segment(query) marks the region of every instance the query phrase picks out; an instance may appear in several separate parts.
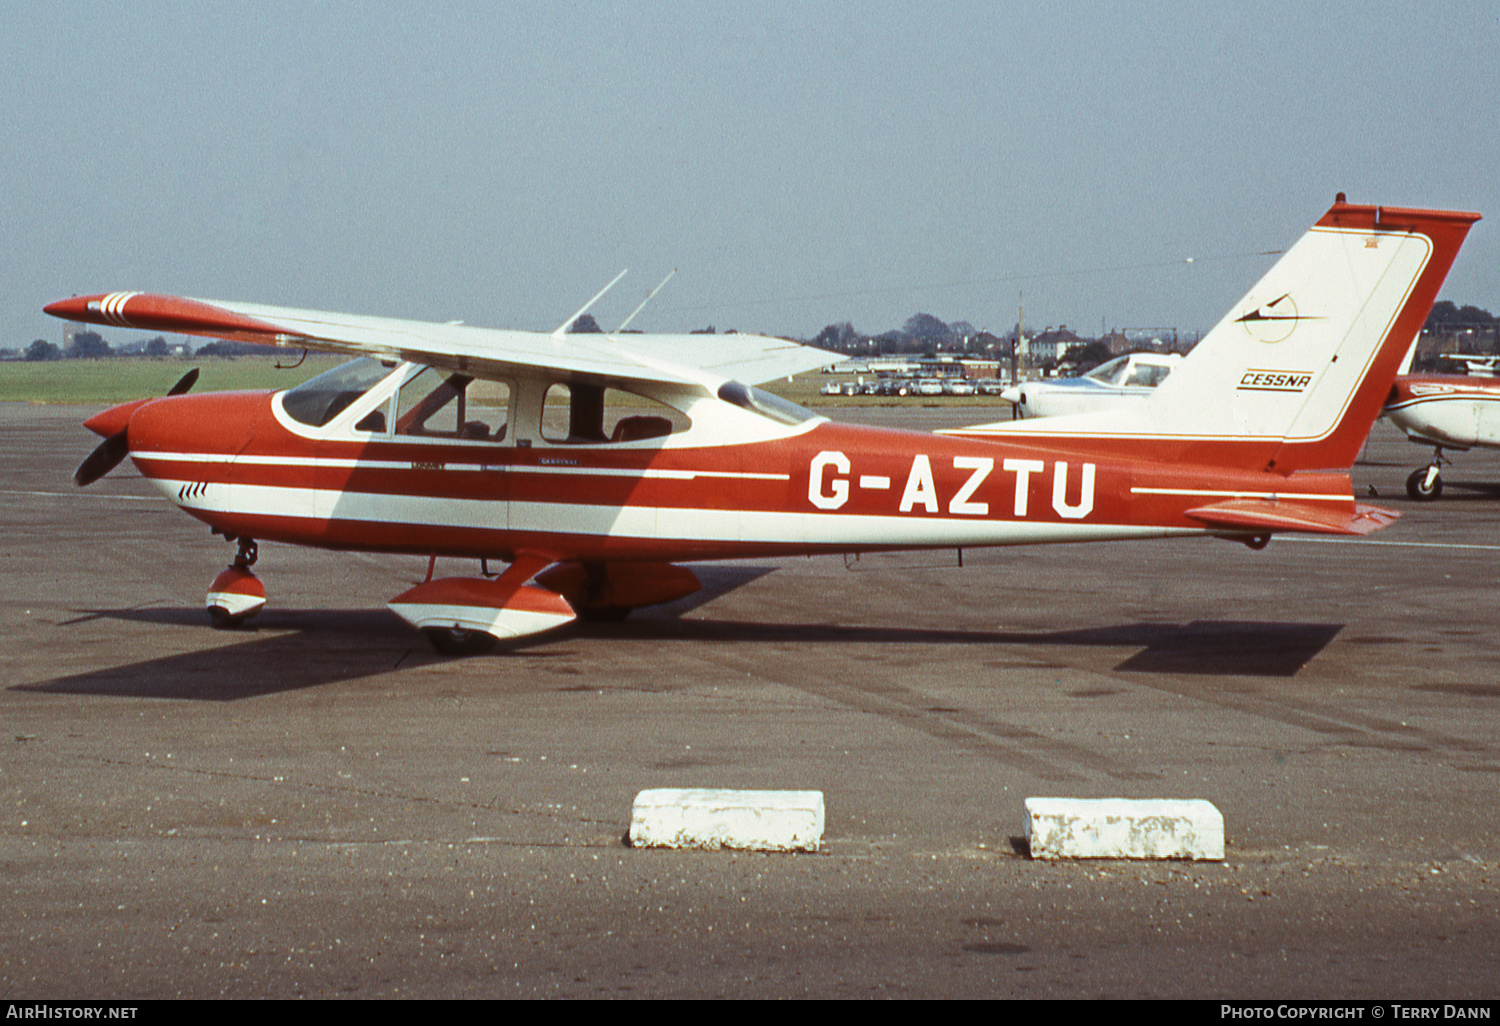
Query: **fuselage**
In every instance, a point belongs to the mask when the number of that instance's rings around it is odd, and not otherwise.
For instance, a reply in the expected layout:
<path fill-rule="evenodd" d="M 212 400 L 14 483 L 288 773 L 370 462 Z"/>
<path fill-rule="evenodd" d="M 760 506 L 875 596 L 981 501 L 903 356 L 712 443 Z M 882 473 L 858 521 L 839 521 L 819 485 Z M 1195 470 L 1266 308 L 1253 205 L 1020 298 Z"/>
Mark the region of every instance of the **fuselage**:
<path fill-rule="evenodd" d="M 1500 379 L 1459 375 L 1420 374 L 1398 377 L 1383 414 L 1415 442 L 1459 449 L 1467 449 L 1474 446 L 1500 446 Z"/>
<path fill-rule="evenodd" d="M 673 422 L 662 434 L 638 439 L 617 425 L 613 439 L 592 427 L 577 437 L 582 416 L 563 407 L 545 380 L 512 382 L 499 425 L 464 438 L 462 415 L 450 431 L 404 432 L 401 391 L 422 369 L 404 364 L 355 397 L 323 424 L 305 424 L 287 411 L 308 406 L 291 392 L 182 395 L 139 404 L 129 415 L 130 455 L 136 466 L 174 503 L 228 536 L 340 549 L 512 559 L 521 551 L 577 561 L 675 561 L 779 554 L 986 546 L 1236 532 L 1209 528 L 1187 511 L 1223 501 L 1293 499 L 1347 515 L 1354 507 L 1347 473 L 1280 474 L 1197 465 L 1150 447 L 963 437 L 833 423 L 810 414 L 773 417 L 712 395 L 664 394 L 637 397 L 671 418 L 637 411 L 623 422 Z M 573 383 L 573 404 L 586 406 L 587 386 Z"/>
<path fill-rule="evenodd" d="M 1052 417 L 1094 412 L 1145 400 L 1182 359 L 1174 354 L 1134 353 L 1118 357 L 1077 378 L 1058 378 L 1026 382 L 1008 387 L 1001 392 L 1001 397 L 1016 406 L 1018 414 L 1024 417 Z"/>

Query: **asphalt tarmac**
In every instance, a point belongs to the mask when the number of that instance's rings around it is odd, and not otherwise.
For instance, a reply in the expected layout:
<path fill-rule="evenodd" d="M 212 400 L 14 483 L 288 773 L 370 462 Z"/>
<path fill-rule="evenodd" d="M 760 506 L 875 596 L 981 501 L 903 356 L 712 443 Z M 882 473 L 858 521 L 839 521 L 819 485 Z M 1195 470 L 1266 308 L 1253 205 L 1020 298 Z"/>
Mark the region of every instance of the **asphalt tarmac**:
<path fill-rule="evenodd" d="M 704 594 L 617 624 L 581 626 L 512 653 L 457 661 L 438 657 L 383 604 L 426 573 L 425 559 L 325 553 L 264 544 L 257 568 L 271 603 L 249 631 L 210 630 L 202 595 L 234 549 L 158 498 L 128 466 L 81 492 L 69 475 L 94 444 L 80 408 L 0 406 L 0 654 L 0 987 L 6 999 L 223 997 L 1100 997 L 1493 999 L 1500 995 L 1499 654 L 1500 453 L 1455 455 L 1441 502 L 1409 502 L 1401 482 L 1430 455 L 1379 424 L 1354 476 L 1358 493 L 1405 514 L 1394 528 L 1358 542 L 1276 539 L 1262 552 L 1215 539 L 978 551 L 801 559 L 706 565 Z M 1021 837 L 1027 796 L 1208 798 L 1225 814 L 1228 854 L 1224 863 L 1033 862 Z M 669 786 L 822 789 L 828 809 L 823 851 L 799 855 L 633 850 L 623 842 L 636 792 Z M 979 419 L 972 410 L 844 411 L 840 415 L 923 427 Z"/>

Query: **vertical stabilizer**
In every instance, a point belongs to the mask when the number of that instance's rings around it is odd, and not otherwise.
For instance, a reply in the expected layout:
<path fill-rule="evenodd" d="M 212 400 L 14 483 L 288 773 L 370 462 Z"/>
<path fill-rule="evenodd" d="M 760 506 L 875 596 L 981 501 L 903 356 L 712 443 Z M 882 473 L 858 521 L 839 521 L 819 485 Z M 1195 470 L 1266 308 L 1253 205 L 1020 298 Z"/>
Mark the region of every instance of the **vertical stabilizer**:
<path fill-rule="evenodd" d="M 1349 205 L 1340 197 L 1328 213 L 1295 244 L 1201 342 L 1148 403 L 1152 432 L 1280 443 L 1267 457 L 1267 469 L 1343 468 L 1351 465 L 1386 397 L 1399 366 L 1428 313 L 1476 214 Z"/>
<path fill-rule="evenodd" d="M 1340 194 L 1333 206 L 1222 319 L 1150 398 L 1127 409 L 973 428 L 955 432 L 972 436 L 1026 436 L 1113 443 L 1139 453 L 1140 442 L 1155 440 L 1154 454 L 1164 460 L 1182 460 L 1282 472 L 1350 467 L 1385 400 L 1401 362 L 1421 328 L 1452 263 L 1478 214 L 1352 205 Z"/>

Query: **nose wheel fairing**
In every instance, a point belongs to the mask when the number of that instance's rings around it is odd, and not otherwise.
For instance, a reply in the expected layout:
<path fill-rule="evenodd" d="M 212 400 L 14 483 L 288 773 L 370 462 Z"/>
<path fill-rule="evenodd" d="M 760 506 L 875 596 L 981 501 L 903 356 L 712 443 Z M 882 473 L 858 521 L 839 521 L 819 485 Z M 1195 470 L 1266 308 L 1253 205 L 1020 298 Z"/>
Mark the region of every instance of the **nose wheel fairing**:
<path fill-rule="evenodd" d="M 253 539 L 240 539 L 238 552 L 233 563 L 216 577 L 206 596 L 206 605 L 213 627 L 221 629 L 237 627 L 247 619 L 258 614 L 266 601 L 264 586 L 249 569 L 257 560 L 258 548 Z"/>

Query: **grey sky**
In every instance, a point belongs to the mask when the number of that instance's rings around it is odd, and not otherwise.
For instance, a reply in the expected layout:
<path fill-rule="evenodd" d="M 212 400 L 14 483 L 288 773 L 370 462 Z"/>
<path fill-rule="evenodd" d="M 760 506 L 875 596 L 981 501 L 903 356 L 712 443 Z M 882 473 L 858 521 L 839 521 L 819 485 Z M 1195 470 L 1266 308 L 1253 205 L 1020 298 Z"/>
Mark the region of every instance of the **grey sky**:
<path fill-rule="evenodd" d="M 62 336 L 41 305 L 72 294 L 130 289 L 549 331 L 623 267 L 632 271 L 597 311 L 611 328 L 674 266 L 679 273 L 633 327 L 673 332 L 708 325 L 808 337 L 836 319 L 873 333 L 899 326 L 916 311 L 1004 330 L 1023 290 L 1028 325 L 1209 327 L 1271 262 L 1259 253 L 1288 246 L 1344 190 L 1352 201 L 1484 212 L 1442 295 L 1500 310 L 1500 6 L 1489 0 L 1440 2 L 822 3 L 220 3 L 0 3 L 0 183 L 2 347 Z"/>

